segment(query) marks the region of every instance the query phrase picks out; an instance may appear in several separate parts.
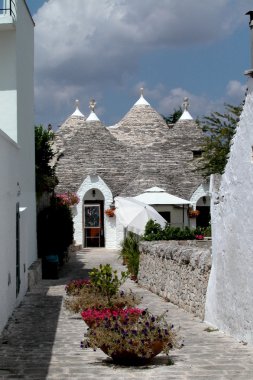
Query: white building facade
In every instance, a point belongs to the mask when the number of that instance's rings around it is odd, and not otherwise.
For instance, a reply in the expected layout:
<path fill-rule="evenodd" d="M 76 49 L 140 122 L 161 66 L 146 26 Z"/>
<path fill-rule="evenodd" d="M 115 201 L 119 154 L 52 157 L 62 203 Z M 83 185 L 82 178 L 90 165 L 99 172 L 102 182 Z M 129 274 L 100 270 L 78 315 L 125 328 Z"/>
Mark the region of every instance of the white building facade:
<path fill-rule="evenodd" d="M 253 212 L 253 88 L 253 79 L 249 78 L 248 92 L 243 110 L 232 145 L 228 162 L 225 171 L 221 178 L 213 177 L 211 182 L 212 198 L 211 206 L 212 224 L 212 267 L 208 287 L 205 320 L 225 332 L 241 340 L 253 344 L 253 304 L 252 300 L 253 278 L 253 251 L 252 247 L 253 235 L 253 226 L 252 222 Z"/>
<path fill-rule="evenodd" d="M 35 170 L 34 149 L 33 83 L 34 61 L 34 24 L 25 1 L 21 0 L 15 1 L 3 1 L 4 10 L 0 16 L 0 49 L 1 53 L 0 70 L 0 183 L 0 306 L 0 331 L 2 330 L 13 310 L 19 304 L 27 289 L 29 268 L 37 259 L 36 234 Z"/>

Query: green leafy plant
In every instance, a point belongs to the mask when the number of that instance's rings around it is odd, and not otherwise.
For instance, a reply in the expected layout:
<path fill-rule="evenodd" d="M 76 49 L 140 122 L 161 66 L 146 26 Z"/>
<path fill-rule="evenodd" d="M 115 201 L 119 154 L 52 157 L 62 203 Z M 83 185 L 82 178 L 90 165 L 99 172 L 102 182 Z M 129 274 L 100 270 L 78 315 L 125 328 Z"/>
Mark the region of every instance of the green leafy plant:
<path fill-rule="evenodd" d="M 116 295 L 119 290 L 120 286 L 125 282 L 129 275 L 127 272 L 121 271 L 121 277 L 118 276 L 117 270 L 113 270 L 110 264 L 106 264 L 104 265 L 100 264 L 99 268 L 93 268 L 89 274 L 91 284 L 95 290 L 105 296 L 107 300 L 109 305 L 110 305 L 112 297 Z"/>
<path fill-rule="evenodd" d="M 176 109 L 174 109 L 174 110 L 170 115 L 166 116 L 162 116 L 168 125 L 169 124 L 175 124 L 180 118 L 183 112 L 181 107 L 180 107 Z"/>
<path fill-rule="evenodd" d="M 38 126 L 35 126 L 35 156 L 36 178 L 36 191 L 38 199 L 44 192 L 52 192 L 58 183 L 57 177 L 55 173 L 55 166 L 50 165 L 54 155 L 52 147 L 52 142 L 54 138 L 54 134 L 52 131 L 48 131 L 41 125 Z"/>
<path fill-rule="evenodd" d="M 151 220 L 148 221 L 145 227 L 144 236 L 144 240 L 162 240 L 164 239 L 164 235 L 162 227 L 151 219 Z"/>
<path fill-rule="evenodd" d="M 140 240 L 139 236 L 135 234 L 132 232 L 128 232 L 127 236 L 125 238 L 121 244 L 122 249 L 121 250 L 120 255 L 123 259 L 123 260 L 126 264 L 129 272 L 133 277 L 137 277 L 139 268 L 139 258 L 140 254 L 139 249 L 139 240 Z"/>
<path fill-rule="evenodd" d="M 230 150 L 230 144 L 236 130 L 240 115 L 242 111 L 242 105 L 236 106 L 225 104 L 225 113 L 216 112 L 212 112 L 210 116 L 204 117 L 200 122 L 204 132 L 206 132 L 206 136 L 202 147 L 203 151 L 202 157 L 200 161 L 200 164 L 197 170 L 201 170 L 201 171 L 205 177 L 215 173 L 223 174 L 227 161 L 228 154 Z"/>
<path fill-rule="evenodd" d="M 187 227 L 182 228 L 176 227 L 171 226 L 167 224 L 164 229 L 157 223 L 152 220 L 150 220 L 146 225 L 144 234 L 143 238 L 148 241 L 165 240 L 194 240 L 195 238 L 195 231 Z"/>
<path fill-rule="evenodd" d="M 38 251 L 39 257 L 43 257 L 49 255 L 58 255 L 61 263 L 63 259 L 65 254 L 70 244 L 72 244 L 74 231 L 73 224 L 72 215 L 69 207 L 60 203 L 54 198 L 52 198 L 50 206 L 41 211 L 38 215 L 37 220 L 37 229 Z"/>

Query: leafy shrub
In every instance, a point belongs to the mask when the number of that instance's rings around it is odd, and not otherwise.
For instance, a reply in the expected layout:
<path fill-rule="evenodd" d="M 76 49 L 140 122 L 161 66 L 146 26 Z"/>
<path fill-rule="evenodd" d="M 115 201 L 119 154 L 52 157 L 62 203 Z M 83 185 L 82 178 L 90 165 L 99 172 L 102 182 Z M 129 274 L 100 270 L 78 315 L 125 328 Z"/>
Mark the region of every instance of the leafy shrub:
<path fill-rule="evenodd" d="M 144 235 L 144 240 L 150 241 L 159 240 L 191 240 L 195 239 L 195 231 L 190 229 L 189 227 L 180 228 L 178 227 L 173 227 L 167 224 L 164 229 L 157 223 L 150 219 L 146 225 Z"/>
<path fill-rule="evenodd" d="M 147 241 L 156 240 L 162 240 L 164 239 L 164 235 L 163 230 L 159 223 L 154 222 L 152 219 L 148 221 L 145 227 L 144 236 L 144 240 L 149 240 Z"/>
<path fill-rule="evenodd" d="M 139 236 L 133 233 L 134 232 L 129 232 L 121 244 L 122 247 L 120 255 L 126 263 L 129 272 L 132 276 L 136 276 L 138 275 L 139 265 L 139 258 L 140 254 L 139 249 L 139 240 L 140 240 Z"/>
<path fill-rule="evenodd" d="M 59 203 L 54 197 L 51 201 L 51 205 L 43 210 L 38 214 L 37 235 L 38 247 L 38 251 L 39 257 L 44 257 L 50 255 L 58 255 L 61 263 L 69 245 L 71 245 L 73 241 L 73 235 L 74 233 L 72 216 L 71 212 L 68 206 Z"/>
<path fill-rule="evenodd" d="M 100 264 L 99 268 L 93 268 L 89 274 L 91 284 L 95 290 L 100 293 L 107 298 L 108 304 L 110 305 L 112 296 L 113 298 L 119 290 L 119 287 L 125 282 L 128 276 L 128 272 L 121 272 L 121 278 L 118 277 L 117 270 L 113 270 L 110 264 L 106 264 L 104 265 Z"/>

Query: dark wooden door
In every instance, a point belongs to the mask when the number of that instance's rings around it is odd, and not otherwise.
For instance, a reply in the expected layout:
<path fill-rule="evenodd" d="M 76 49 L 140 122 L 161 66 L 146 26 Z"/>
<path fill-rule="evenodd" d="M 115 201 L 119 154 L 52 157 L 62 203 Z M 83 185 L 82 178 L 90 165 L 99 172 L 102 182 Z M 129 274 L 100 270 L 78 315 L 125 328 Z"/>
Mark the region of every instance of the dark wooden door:
<path fill-rule="evenodd" d="M 84 247 L 104 247 L 104 201 L 85 201 L 83 208 L 84 230 Z"/>

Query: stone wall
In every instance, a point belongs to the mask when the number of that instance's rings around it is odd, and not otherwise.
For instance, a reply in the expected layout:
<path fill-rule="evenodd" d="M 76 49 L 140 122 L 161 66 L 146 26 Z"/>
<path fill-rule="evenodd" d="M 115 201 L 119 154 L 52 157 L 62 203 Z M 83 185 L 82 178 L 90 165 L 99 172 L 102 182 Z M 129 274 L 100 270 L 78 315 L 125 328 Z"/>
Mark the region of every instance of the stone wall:
<path fill-rule="evenodd" d="M 165 298 L 169 301 L 203 319 L 204 313 L 207 287 L 211 265 L 211 243 L 208 241 L 156 241 L 152 242 L 141 242 L 140 247 L 141 252 L 138 279 L 139 284 L 146 287 L 155 293 Z"/>

